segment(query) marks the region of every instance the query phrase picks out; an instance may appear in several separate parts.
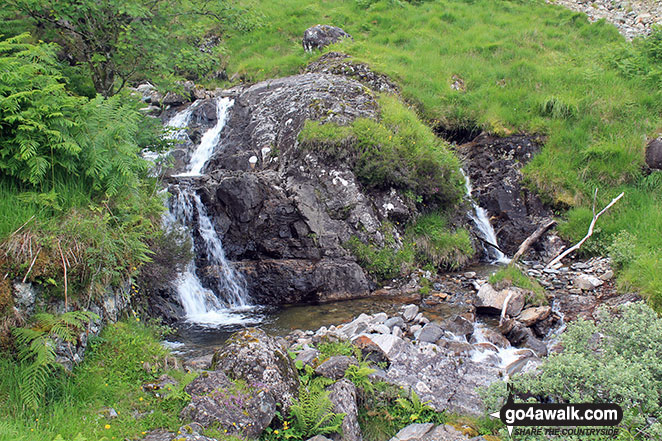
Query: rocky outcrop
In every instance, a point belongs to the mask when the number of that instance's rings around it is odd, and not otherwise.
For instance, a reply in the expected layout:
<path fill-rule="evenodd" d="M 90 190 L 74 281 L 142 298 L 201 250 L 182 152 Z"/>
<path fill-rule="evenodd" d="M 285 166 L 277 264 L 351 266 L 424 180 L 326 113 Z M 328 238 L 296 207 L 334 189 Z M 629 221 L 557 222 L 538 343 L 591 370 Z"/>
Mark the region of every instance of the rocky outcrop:
<path fill-rule="evenodd" d="M 342 39 L 347 38 L 353 38 L 349 34 L 339 27 L 327 25 L 319 25 L 319 24 L 309 28 L 304 32 L 304 36 L 302 42 L 304 50 L 310 52 L 314 49 L 321 49 Z"/>
<path fill-rule="evenodd" d="M 347 125 L 357 118 L 378 118 L 378 108 L 375 93 L 354 77 L 379 90 L 391 90 L 387 80 L 361 65 L 347 77 L 328 64 L 331 73 L 321 73 L 326 61 L 320 60 L 310 73 L 272 80 L 225 92 L 235 99 L 214 153 L 203 170 L 205 175 L 199 178 L 185 178 L 200 196 L 222 241 L 226 256 L 244 276 L 252 299 L 258 304 L 282 304 L 306 302 L 322 302 L 368 296 L 375 286 L 344 245 L 353 236 L 366 243 L 384 244 L 384 234 L 393 234 L 392 224 L 409 220 L 416 216 L 415 208 L 405 203 L 402 195 L 390 188 L 366 191 L 354 175 L 351 161 L 326 158 L 324 146 L 300 146 L 298 136 L 306 120 Z M 215 124 L 216 113 L 213 101 L 195 101 L 187 134 L 178 150 L 184 159 L 191 153 L 187 150 L 204 131 Z M 215 273 L 202 255 L 195 258 L 198 274 L 208 286 L 213 286 L 213 280 L 204 280 Z M 248 162 L 254 156 L 256 164 Z"/>
<path fill-rule="evenodd" d="M 645 157 L 646 163 L 651 169 L 658 170 L 662 170 L 662 137 L 659 137 L 652 140 L 647 144 Z"/>
<path fill-rule="evenodd" d="M 422 401 L 428 401 L 436 411 L 448 410 L 464 414 L 478 415 L 482 413 L 482 400 L 479 394 L 479 389 L 497 381 L 510 371 L 498 347 L 492 344 L 486 344 L 482 324 L 480 334 L 467 326 L 458 326 L 462 321 L 456 316 L 439 323 L 432 323 L 420 313 L 417 305 L 405 305 L 398 314 L 390 318 L 383 313 L 371 315 L 363 314 L 346 324 L 321 328 L 310 337 L 294 337 L 290 339 L 292 349 L 303 355 L 309 342 L 348 340 L 362 352 L 363 360 L 382 364 L 385 368 L 374 373 L 375 378 L 415 391 Z M 494 340 L 499 342 L 501 348 L 508 348 L 508 359 L 527 359 L 529 363 L 522 361 L 515 369 L 533 369 L 539 361 L 528 348 L 519 355 L 513 353 L 517 350 L 503 337 L 498 334 Z M 447 325 L 457 326 L 458 334 L 454 333 Z"/>
<path fill-rule="evenodd" d="M 542 141 L 535 137 L 520 135 L 501 138 L 483 134 L 457 148 L 465 156 L 469 177 L 473 186 L 472 196 L 480 206 L 486 209 L 499 239 L 499 245 L 506 255 L 513 255 L 521 243 L 544 222 L 551 218 L 551 212 L 545 207 L 537 196 L 523 185 L 521 169 L 541 148 Z M 547 237 L 533 245 L 533 252 L 547 256 L 549 246 Z"/>
<path fill-rule="evenodd" d="M 351 60 L 348 55 L 338 52 L 330 52 L 323 55 L 317 60 L 309 64 L 306 69 L 306 72 L 340 75 L 357 80 L 371 89 L 375 91 L 395 94 L 399 93 L 399 89 L 397 85 L 390 80 L 387 76 L 373 71 L 370 67 L 365 64 Z"/>
<path fill-rule="evenodd" d="M 282 405 L 287 410 L 297 394 L 299 383 L 296 369 L 286 350 L 274 338 L 267 335 L 263 330 L 248 328 L 233 335 L 220 350 L 214 354 L 211 365 L 212 370 L 222 372 L 232 380 L 242 380 L 249 386 L 260 388 L 268 392 L 276 403 Z"/>
<path fill-rule="evenodd" d="M 191 397 L 191 401 L 181 412 L 182 419 L 195 422 L 205 427 L 215 426 L 226 430 L 231 434 L 238 434 L 250 437 L 258 437 L 271 422 L 276 412 L 276 402 L 271 394 L 264 385 L 255 383 L 238 384 L 232 381 L 221 371 L 205 372 L 184 388 Z"/>

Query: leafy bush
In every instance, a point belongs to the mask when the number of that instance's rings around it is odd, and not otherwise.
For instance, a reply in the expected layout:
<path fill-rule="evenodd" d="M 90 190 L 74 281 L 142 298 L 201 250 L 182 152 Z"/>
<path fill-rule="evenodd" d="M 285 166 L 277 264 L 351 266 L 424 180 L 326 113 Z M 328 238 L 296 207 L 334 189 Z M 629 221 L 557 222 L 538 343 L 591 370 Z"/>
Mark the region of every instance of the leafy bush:
<path fill-rule="evenodd" d="M 606 308 L 600 310 L 596 322 L 581 319 L 571 323 L 561 337 L 563 352 L 550 355 L 536 373 L 515 375 L 509 380 L 516 392 L 540 397 L 555 402 L 618 402 L 624 409 L 623 429 L 641 439 L 659 439 L 662 434 L 662 403 L 658 394 L 662 387 L 662 354 L 658 348 L 662 337 L 662 319 L 649 307 L 643 303 L 630 303 L 610 310 Z M 487 402 L 488 412 L 497 410 L 505 396 L 503 382 L 492 387 Z"/>
<path fill-rule="evenodd" d="M 0 41 L 0 70 L 3 76 L 0 88 L 0 122 L 4 128 L 0 137 L 3 147 L 0 157 L 0 170 L 20 183 L 42 192 L 55 187 L 57 180 L 76 177 L 98 192 L 113 196 L 121 190 L 136 187 L 139 176 L 147 170 L 147 162 L 139 157 L 141 133 L 146 128 L 134 102 L 118 96 L 111 99 L 98 97 L 92 100 L 69 95 L 56 61 L 54 45 L 27 43 L 28 36 L 24 35 Z M 155 131 L 153 138 L 159 137 Z"/>
<path fill-rule="evenodd" d="M 333 405 L 329 398 L 329 392 L 324 389 L 328 384 L 323 377 L 318 377 L 311 380 L 306 384 L 301 384 L 299 390 L 299 395 L 297 401 L 291 405 L 290 412 L 293 418 L 292 426 L 302 437 L 302 439 L 307 439 L 316 435 L 326 435 L 336 433 L 342 433 L 341 426 L 346 413 L 335 413 L 332 411 Z"/>
<path fill-rule="evenodd" d="M 632 262 L 636 256 L 635 250 L 636 246 L 636 236 L 623 229 L 622 231 L 617 234 L 612 243 L 608 248 L 609 256 L 611 258 L 614 265 L 619 268 L 623 268 Z"/>
<path fill-rule="evenodd" d="M 357 259 L 360 266 L 379 281 L 384 281 L 398 277 L 413 267 L 414 259 L 412 247 L 403 247 L 400 249 L 395 249 L 390 246 L 385 246 L 380 248 L 372 244 L 364 244 L 355 236 L 350 238 L 344 245 Z"/>

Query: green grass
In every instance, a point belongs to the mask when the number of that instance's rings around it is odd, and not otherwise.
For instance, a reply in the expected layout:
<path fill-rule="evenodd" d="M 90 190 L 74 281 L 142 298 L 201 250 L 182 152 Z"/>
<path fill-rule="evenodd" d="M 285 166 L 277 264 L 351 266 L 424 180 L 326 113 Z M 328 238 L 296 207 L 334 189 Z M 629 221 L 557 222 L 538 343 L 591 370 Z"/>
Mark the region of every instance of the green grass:
<path fill-rule="evenodd" d="M 584 15 L 540 0 L 446 0 L 410 3 L 391 0 L 371 1 L 340 0 L 311 3 L 300 0 L 261 0 L 257 4 L 265 25 L 253 31 L 228 35 L 229 73 L 249 82 L 297 72 L 318 54 L 306 54 L 300 45 L 304 29 L 321 22 L 342 27 L 354 37 L 328 49 L 340 50 L 390 76 L 401 86 L 403 96 L 430 124 L 451 127 L 478 127 L 499 135 L 522 132 L 545 134 L 546 143 L 542 151 L 524 170 L 528 184 L 559 210 L 569 209 L 566 238 L 573 240 L 584 234 L 588 225 L 584 208 L 590 207 L 593 188 L 600 188 L 599 202 L 602 206 L 621 191 L 626 191 L 625 198 L 599 221 L 605 248 L 619 231 L 625 229 L 637 236 L 637 256 L 622 271 L 620 280 L 623 288 L 637 288 L 657 302 L 662 298 L 662 245 L 662 205 L 660 187 L 653 191 L 642 171 L 645 140 L 662 130 L 662 54 L 660 37 L 627 43 L 612 26 L 602 21 L 590 24 Z M 467 91 L 452 90 L 454 78 L 461 78 Z"/>
<path fill-rule="evenodd" d="M 353 166 L 354 171 L 359 181 L 368 188 L 379 188 L 384 189 L 395 188 L 419 198 L 421 204 L 437 206 L 450 206 L 459 203 L 464 192 L 463 178 L 459 172 L 459 161 L 450 151 L 447 144 L 441 141 L 417 116 L 415 112 L 404 105 L 394 96 L 383 95 L 379 98 L 380 112 L 379 121 L 363 118 L 355 119 L 349 127 L 341 127 L 333 123 L 322 124 L 308 120 L 299 136 L 304 148 L 314 149 L 324 156 L 339 160 L 348 160 Z"/>
<path fill-rule="evenodd" d="M 164 360 L 168 353 L 159 343 L 159 334 L 154 329 L 135 321 L 110 324 L 99 338 L 92 340 L 85 361 L 70 374 L 58 373 L 47 385 L 44 403 L 36 412 L 23 408 L 19 394 L 21 367 L 14 362 L 10 356 L 0 357 L 0 407 L 3 411 L 3 417 L 0 423 L 0 441 L 52 441 L 60 434 L 65 441 L 73 440 L 80 434 L 86 441 L 136 439 L 141 437 L 141 433 L 157 428 L 175 430 L 181 425 L 178 416 L 187 399 L 181 392 L 181 387 L 194 377 L 181 371 L 164 369 Z M 164 372 L 180 382 L 172 391 L 166 391 L 166 398 L 159 398 L 142 390 L 140 385 L 154 380 Z M 103 407 L 112 407 L 119 415 L 112 419 L 102 416 Z M 152 366 L 151 371 L 147 371 L 142 365 L 146 362 Z"/>
<path fill-rule="evenodd" d="M 548 303 L 544 289 L 536 280 L 529 277 L 518 268 L 512 265 L 509 265 L 497 271 L 489 277 L 489 282 L 500 290 L 501 287 L 514 286 L 530 291 L 532 294 L 526 300 L 528 304 L 543 305 Z"/>

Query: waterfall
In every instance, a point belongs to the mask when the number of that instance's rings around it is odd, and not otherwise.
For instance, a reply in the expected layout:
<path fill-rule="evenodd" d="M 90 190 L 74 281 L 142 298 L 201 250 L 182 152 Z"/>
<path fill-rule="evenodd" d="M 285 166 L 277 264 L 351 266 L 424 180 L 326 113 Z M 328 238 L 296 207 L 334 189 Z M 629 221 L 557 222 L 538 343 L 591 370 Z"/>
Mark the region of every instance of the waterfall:
<path fill-rule="evenodd" d="M 472 188 L 470 180 L 467 174 L 461 169 L 460 169 L 465 179 L 466 197 L 472 203 L 472 210 L 468 214 L 471 219 L 475 224 L 479 234 L 483 240 L 483 246 L 488 257 L 492 263 L 505 264 L 509 263 L 510 259 L 503 254 L 499 249 L 496 234 L 490 222 L 486 210 L 478 205 L 472 197 Z"/>
<path fill-rule="evenodd" d="M 191 260 L 176 281 L 176 289 L 185 312 L 187 321 L 200 325 L 209 326 L 245 325 L 255 321 L 255 317 L 244 313 L 252 309 L 243 278 L 226 258 L 222 244 L 204 205 L 188 180 L 172 184 L 170 190 L 173 194 L 169 201 L 168 212 L 164 217 L 165 228 L 182 228 L 188 231 L 192 241 L 193 253 L 204 257 L 214 276 L 209 278 L 215 281 L 211 287 L 205 287 L 197 274 L 195 259 Z M 203 134 L 200 144 L 196 147 L 187 167 L 187 172 L 173 177 L 190 176 L 197 176 L 213 153 L 233 101 L 227 98 L 216 100 L 218 119 L 216 125 Z M 175 128 L 185 128 L 197 103 L 176 114 L 167 124 Z M 189 140 L 184 129 L 174 133 L 173 138 L 184 141 Z M 194 230 L 199 238 L 196 244 Z"/>
<path fill-rule="evenodd" d="M 216 109 L 217 121 L 215 126 L 204 133 L 199 144 L 194 151 L 189 162 L 186 172 L 175 176 L 199 176 L 204 166 L 211 156 L 219 140 L 221 131 L 225 125 L 229 111 L 235 101 L 229 98 L 220 98 L 216 100 Z M 176 115 L 173 120 L 178 116 Z"/>

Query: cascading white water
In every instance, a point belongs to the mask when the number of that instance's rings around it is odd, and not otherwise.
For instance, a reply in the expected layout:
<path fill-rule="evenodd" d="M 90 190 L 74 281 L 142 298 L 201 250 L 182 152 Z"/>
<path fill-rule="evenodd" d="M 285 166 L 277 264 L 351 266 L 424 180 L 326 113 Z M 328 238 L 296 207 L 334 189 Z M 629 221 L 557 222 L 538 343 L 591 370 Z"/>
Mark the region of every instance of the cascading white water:
<path fill-rule="evenodd" d="M 466 196 L 472 205 L 472 211 L 468 213 L 470 218 L 474 223 L 480 235 L 484 242 L 484 247 L 487 254 L 492 263 L 505 264 L 510 263 L 510 259 L 502 253 L 498 247 L 498 243 L 496 234 L 490 222 L 486 210 L 478 205 L 472 197 L 472 188 L 470 180 L 467 174 L 462 169 L 461 172 L 465 179 Z"/>
<path fill-rule="evenodd" d="M 203 285 L 197 274 L 195 260 L 191 260 L 176 282 L 176 288 L 188 321 L 202 326 L 212 326 L 245 325 L 259 321 L 258 316 L 243 314 L 252 309 L 243 278 L 227 260 L 219 237 L 199 196 L 187 181 L 173 185 L 174 194 L 169 203 L 169 212 L 164 218 L 164 224 L 170 228 L 186 228 L 190 235 L 194 253 L 202 253 L 214 275 L 209 279 L 217 281 L 211 290 Z M 234 102 L 227 98 L 217 99 L 217 124 L 205 133 L 193 154 L 185 174 L 174 176 L 197 176 L 213 153 L 226 120 L 228 111 Z M 187 126 L 195 104 L 175 115 L 167 124 L 178 129 Z M 192 229 L 196 229 L 203 245 L 196 250 Z M 184 141 L 188 139 L 185 130 L 175 132 L 176 138 Z"/>
<path fill-rule="evenodd" d="M 491 356 L 498 356 L 498 366 L 503 369 L 507 369 L 512 366 L 516 362 L 536 355 L 532 350 L 525 348 L 518 348 L 513 346 L 509 346 L 504 348 L 494 346 L 485 336 L 484 331 L 486 327 L 483 323 L 476 323 L 473 335 L 475 339 L 475 344 L 490 344 L 486 347 L 493 347 L 493 350 L 488 349 L 482 350 L 474 350 L 471 355 L 474 362 L 479 363 L 484 361 Z"/>
<path fill-rule="evenodd" d="M 204 166 L 211 156 L 215 147 L 218 143 L 221 131 L 225 125 L 230 110 L 235 100 L 225 97 L 216 100 L 216 109 L 217 121 L 215 126 L 205 132 L 201 139 L 200 143 L 194 151 L 189 162 L 186 172 L 176 176 L 199 176 Z"/>

